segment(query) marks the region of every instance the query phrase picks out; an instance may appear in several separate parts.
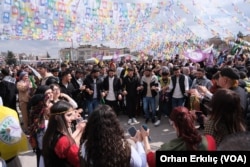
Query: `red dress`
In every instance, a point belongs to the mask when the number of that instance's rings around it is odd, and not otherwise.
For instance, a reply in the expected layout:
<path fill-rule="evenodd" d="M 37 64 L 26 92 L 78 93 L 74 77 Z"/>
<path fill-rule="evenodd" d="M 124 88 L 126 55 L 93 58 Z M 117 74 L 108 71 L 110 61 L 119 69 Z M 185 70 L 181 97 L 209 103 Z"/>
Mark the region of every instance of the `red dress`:
<path fill-rule="evenodd" d="M 58 158 L 62 159 L 66 159 L 68 163 L 72 165 L 74 167 L 80 167 L 80 162 L 78 154 L 79 148 L 76 144 L 72 144 L 67 136 L 63 136 L 59 138 L 56 144 L 54 149 L 55 153 L 58 157 Z"/>

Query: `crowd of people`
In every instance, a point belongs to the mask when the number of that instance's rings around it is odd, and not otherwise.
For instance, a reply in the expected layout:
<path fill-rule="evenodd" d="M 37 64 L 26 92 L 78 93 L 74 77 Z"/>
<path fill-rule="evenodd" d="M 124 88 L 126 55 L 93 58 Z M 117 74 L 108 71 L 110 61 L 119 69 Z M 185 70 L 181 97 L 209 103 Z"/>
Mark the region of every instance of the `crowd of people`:
<path fill-rule="evenodd" d="M 14 109 L 20 108 L 22 116 L 22 128 L 29 138 L 30 143 L 37 156 L 37 163 L 39 167 L 59 166 L 147 166 L 155 166 L 155 152 L 151 149 L 148 141 L 149 131 L 142 128 L 132 139 L 135 143 L 135 148 L 126 139 L 118 118 L 119 114 L 127 114 L 129 125 L 138 124 L 137 117 L 144 117 L 146 125 L 150 120 L 156 127 L 161 125 L 161 116 L 168 117 L 169 123 L 176 131 L 177 137 L 161 146 L 160 150 L 191 150 L 214 150 L 218 147 L 223 150 L 221 144 L 229 135 L 247 132 L 250 128 L 250 57 L 245 53 L 238 59 L 236 55 L 234 60 L 228 59 L 226 55 L 221 54 L 223 61 L 214 61 L 214 65 L 206 65 L 206 61 L 196 63 L 180 58 L 178 54 L 170 60 L 163 61 L 155 59 L 151 61 L 142 61 L 100 62 L 96 64 L 88 64 L 72 62 L 60 64 L 56 62 L 47 63 L 43 62 L 32 66 L 25 65 L 17 66 L 3 66 L 1 70 L 2 80 L 0 84 L 0 94 L 4 106 Z M 241 144 L 245 146 L 237 150 L 250 149 L 248 144 Z M 198 122 L 199 128 L 194 127 Z M 17 101 L 20 106 L 15 106 Z M 35 68 L 39 74 L 34 72 Z"/>

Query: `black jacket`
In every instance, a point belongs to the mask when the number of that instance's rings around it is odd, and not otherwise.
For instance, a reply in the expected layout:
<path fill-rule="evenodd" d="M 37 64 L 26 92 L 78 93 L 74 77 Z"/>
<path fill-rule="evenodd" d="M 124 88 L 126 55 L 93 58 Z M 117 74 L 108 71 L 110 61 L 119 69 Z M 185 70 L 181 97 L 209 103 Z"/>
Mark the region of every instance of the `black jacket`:
<path fill-rule="evenodd" d="M 76 100 L 76 96 L 75 98 L 76 93 L 80 90 L 78 89 L 76 89 L 71 82 L 69 82 L 67 88 L 60 82 L 59 85 L 62 93 L 64 93 L 68 95 L 75 100 Z"/>
<path fill-rule="evenodd" d="M 183 75 L 178 76 L 180 77 L 179 80 L 180 89 L 184 97 L 185 95 L 185 76 Z M 171 92 L 172 95 L 174 91 L 176 86 L 176 76 L 175 75 L 171 77 L 171 79 L 173 83 L 173 88 Z"/>
<path fill-rule="evenodd" d="M 7 107 L 12 108 L 14 110 L 16 110 L 16 94 L 17 92 L 15 80 L 8 76 L 4 78 L 3 81 L 0 82 L 0 96 L 2 97 L 3 105 Z"/>
<path fill-rule="evenodd" d="M 121 80 L 118 78 L 114 76 L 113 85 L 113 89 L 114 91 L 116 99 L 120 93 L 121 95 Z M 109 89 L 109 76 L 108 76 L 104 78 L 103 85 L 103 89 L 104 91 L 108 91 Z"/>
<path fill-rule="evenodd" d="M 145 97 L 147 93 L 147 85 L 148 87 L 146 80 L 145 82 L 145 77 L 143 76 L 141 80 L 141 81 L 143 88 L 142 92 L 142 96 Z M 153 86 L 158 87 L 159 85 L 158 78 L 156 76 L 152 76 L 150 83 L 150 88 Z M 158 94 L 157 93 L 155 90 L 151 90 L 152 97 L 154 97 Z"/>
<path fill-rule="evenodd" d="M 138 77 L 137 76 L 133 76 L 131 79 L 129 76 L 125 76 L 127 77 L 124 77 L 122 87 L 122 89 L 127 91 L 128 95 L 127 93 L 127 98 L 134 98 L 132 99 L 136 98 L 137 94 L 138 94 L 137 87 L 140 86 L 140 82 Z"/>
<path fill-rule="evenodd" d="M 84 81 L 84 83 L 82 84 L 86 85 L 86 89 L 88 89 L 88 88 L 93 91 L 94 91 L 94 81 L 92 77 L 91 78 L 91 74 L 89 75 L 88 75 Z M 97 92 L 97 98 L 100 99 L 101 97 L 102 86 L 102 82 L 101 79 L 97 78 L 96 80 Z M 90 93 L 85 92 L 85 96 L 87 100 L 92 100 L 93 98 L 94 93 L 91 95 L 88 94 Z"/>
<path fill-rule="evenodd" d="M 247 95 L 246 91 L 242 88 L 238 86 L 239 87 L 231 88 L 230 89 L 239 95 L 240 99 L 241 106 L 244 112 L 245 110 L 246 112 L 247 104 Z"/>

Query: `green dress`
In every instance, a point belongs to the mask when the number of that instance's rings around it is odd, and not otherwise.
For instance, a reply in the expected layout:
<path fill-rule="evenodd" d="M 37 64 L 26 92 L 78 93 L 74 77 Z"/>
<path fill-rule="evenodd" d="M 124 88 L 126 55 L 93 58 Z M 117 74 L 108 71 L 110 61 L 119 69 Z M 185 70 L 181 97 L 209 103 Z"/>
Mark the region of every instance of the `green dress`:
<path fill-rule="evenodd" d="M 181 137 L 174 139 L 167 143 L 165 143 L 161 146 L 159 150 L 162 151 L 187 151 L 186 143 L 184 141 Z M 216 147 L 215 141 L 212 136 L 208 135 L 204 135 L 206 136 L 202 136 L 202 140 L 200 144 L 198 146 L 198 150 L 201 151 L 214 150 Z"/>

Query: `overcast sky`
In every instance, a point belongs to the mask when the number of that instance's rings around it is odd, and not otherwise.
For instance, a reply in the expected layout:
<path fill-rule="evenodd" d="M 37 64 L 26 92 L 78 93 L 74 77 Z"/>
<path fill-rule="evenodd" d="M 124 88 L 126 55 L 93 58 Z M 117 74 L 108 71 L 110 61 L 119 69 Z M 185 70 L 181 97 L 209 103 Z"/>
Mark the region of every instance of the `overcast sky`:
<path fill-rule="evenodd" d="M 223 0 L 225 1 L 213 0 L 168 0 L 174 2 L 174 5 L 172 10 L 165 13 L 167 15 L 159 15 L 151 21 L 155 23 L 165 22 L 169 19 L 168 14 L 172 16 L 174 14 L 181 18 L 181 22 L 185 23 L 185 27 L 190 29 L 194 33 L 199 36 L 205 39 L 212 37 L 212 34 L 205 29 L 194 21 L 195 16 L 201 19 L 210 29 L 213 29 L 222 34 L 222 30 L 228 30 L 236 35 L 240 30 L 244 35 L 249 34 L 250 28 L 249 29 L 250 21 L 250 0 Z M 0 52 L 6 52 L 9 50 L 14 52 L 40 55 L 44 55 L 48 52 L 52 57 L 58 57 L 58 53 L 59 49 L 67 47 L 71 47 L 71 42 L 64 42 L 44 40 L 40 41 L 30 40 L 0 40 Z M 154 7 L 157 2 L 161 2 L 161 0 L 110 0 L 114 2 L 141 3 L 146 3 Z M 177 4 L 177 2 L 183 3 L 185 7 L 187 7 L 190 12 L 185 14 L 185 9 L 181 9 Z M 236 5 L 241 11 L 237 13 L 232 4 L 236 4 Z M 248 29 L 246 29 L 242 26 L 238 24 L 241 22 L 248 26 Z M 72 46 L 76 47 L 80 44 L 74 41 Z M 216 19 L 215 23 L 211 22 Z M 231 13 L 234 17 L 230 17 Z M 224 12 L 220 9 L 225 9 Z M 84 1 L 89 1 L 87 0 L 81 0 Z M 0 26 L 1 28 L 1 21 Z M 1 8 L 1 2 L 0 5 Z"/>
<path fill-rule="evenodd" d="M 56 41 L 40 40 L 42 41 L 28 40 L 9 40 L 5 41 L 0 41 L 0 51 L 5 52 L 9 51 L 13 51 L 15 53 L 22 53 L 38 55 L 46 55 L 48 51 L 51 57 L 56 58 L 58 55 L 59 50 L 62 48 L 67 48 L 71 47 L 71 42 L 65 42 L 59 41 L 61 42 Z"/>

